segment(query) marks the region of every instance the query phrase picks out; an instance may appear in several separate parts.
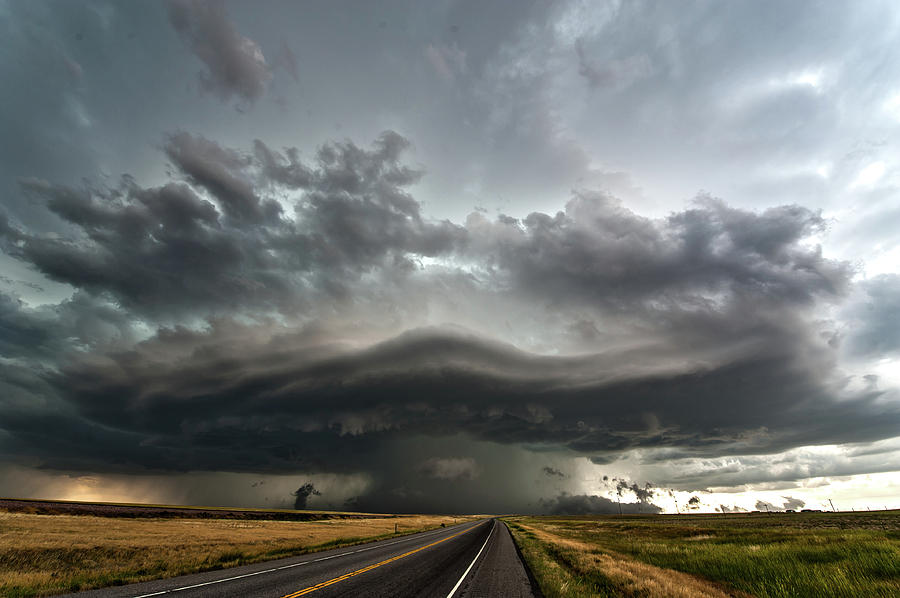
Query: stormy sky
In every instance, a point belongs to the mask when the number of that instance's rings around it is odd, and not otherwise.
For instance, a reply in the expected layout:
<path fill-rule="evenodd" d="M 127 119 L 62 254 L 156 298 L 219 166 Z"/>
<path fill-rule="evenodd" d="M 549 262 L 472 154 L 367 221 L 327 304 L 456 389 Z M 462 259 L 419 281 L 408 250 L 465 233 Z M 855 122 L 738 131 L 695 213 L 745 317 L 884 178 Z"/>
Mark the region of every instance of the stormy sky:
<path fill-rule="evenodd" d="M 820 507 L 830 497 L 839 508 L 900 506 L 900 13 L 895 2 L 371 2 L 60 2 L 0 0 L 0 432 L 0 496 L 400 511 L 574 513 Z"/>

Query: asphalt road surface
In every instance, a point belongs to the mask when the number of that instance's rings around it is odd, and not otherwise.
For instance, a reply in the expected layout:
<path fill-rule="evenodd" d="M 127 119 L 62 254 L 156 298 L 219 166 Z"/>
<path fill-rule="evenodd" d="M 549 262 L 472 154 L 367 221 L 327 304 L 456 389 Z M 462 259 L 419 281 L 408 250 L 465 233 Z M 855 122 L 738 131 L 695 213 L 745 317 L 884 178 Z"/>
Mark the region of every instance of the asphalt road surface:
<path fill-rule="evenodd" d="M 506 526 L 496 519 L 488 519 L 393 539 L 239 567 L 135 584 L 69 594 L 78 598 L 149 598 L 153 596 L 180 598 L 206 598 L 230 596 L 270 598 L 294 598 L 312 594 L 314 598 L 325 598 L 341 596 L 390 597 L 530 597 L 540 595 L 528 575 Z"/>

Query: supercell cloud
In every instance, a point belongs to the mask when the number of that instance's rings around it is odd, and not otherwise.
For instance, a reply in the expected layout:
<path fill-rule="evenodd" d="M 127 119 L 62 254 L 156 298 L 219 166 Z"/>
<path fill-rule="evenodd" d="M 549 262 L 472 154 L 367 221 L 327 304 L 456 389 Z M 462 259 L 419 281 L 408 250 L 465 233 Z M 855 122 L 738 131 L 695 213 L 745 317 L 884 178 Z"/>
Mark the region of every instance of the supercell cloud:
<path fill-rule="evenodd" d="M 649 8 L 639 27 L 623 9 L 509 6 L 509 20 L 457 6 L 450 16 L 412 11 L 432 32 L 427 40 L 395 18 L 343 23 L 332 12 L 306 16 L 295 6 L 271 7 L 272 13 L 374 45 L 378 72 L 347 71 L 369 94 L 347 95 L 342 69 L 354 50 L 308 46 L 323 32 L 305 28 L 297 42 L 277 18 L 254 22 L 239 4 L 171 1 L 142 21 L 126 5 L 102 3 L 66 23 L 37 8 L 0 7 L 4 26 L 58 38 L 59 55 L 79 65 L 81 76 L 62 94 L 99 121 L 88 127 L 59 121 L 57 134 L 94 151 L 70 164 L 37 150 L 3 167 L 4 200 L 0 220 L 0 458 L 9 478 L 33 493 L 71 497 L 90 478 L 93 497 L 114 497 L 126 479 L 158 500 L 418 511 L 657 512 L 666 509 L 798 508 L 861 477 L 900 470 L 894 451 L 900 423 L 898 273 L 885 265 L 898 248 L 888 230 L 874 226 L 868 252 L 856 224 L 897 213 L 893 165 L 866 188 L 836 180 L 884 148 L 850 154 L 843 130 L 785 137 L 833 157 L 829 179 L 802 179 L 806 161 L 786 155 L 780 166 L 759 157 L 752 146 L 773 143 L 760 122 L 781 130 L 783 114 L 845 83 L 830 62 L 819 78 L 773 74 L 774 63 L 732 57 L 744 78 L 722 73 L 728 100 L 743 110 L 688 137 L 710 174 L 669 172 L 650 150 L 642 164 L 629 159 L 634 144 L 656 147 L 643 113 L 628 113 L 625 97 L 684 96 L 651 113 L 659 120 L 670 110 L 672 132 L 700 92 L 678 85 L 709 85 L 689 60 L 695 38 L 680 37 L 692 17 L 711 45 L 738 21 L 686 14 L 674 30 Z M 116 38 L 124 25 L 135 28 L 133 44 L 163 48 L 185 66 L 144 63 L 147 84 L 167 80 L 180 100 L 133 116 L 132 137 L 103 115 L 111 93 L 123 107 L 136 98 L 100 73 L 125 67 L 137 49 Z M 588 130 L 609 118 L 589 104 L 619 111 L 635 125 L 617 153 L 565 124 L 583 119 Z M 602 45 L 603 32 L 656 27 L 671 51 L 663 62 L 653 46 Z M 542 51 L 559 69 L 548 74 L 527 66 L 536 56 L 511 53 L 540 31 Z M 383 67 L 415 46 L 415 68 L 404 74 Z M 533 146 L 519 169 L 509 166 L 521 144 Z M 403 109 L 398 84 L 419 102 Z M 677 185 L 690 174 L 694 191 L 683 195 Z M 201 88 L 226 102 L 191 91 L 198 76 Z M 31 44 L 22 33 L 5 44 Z M 72 22 L 92 35 L 78 40 Z"/>

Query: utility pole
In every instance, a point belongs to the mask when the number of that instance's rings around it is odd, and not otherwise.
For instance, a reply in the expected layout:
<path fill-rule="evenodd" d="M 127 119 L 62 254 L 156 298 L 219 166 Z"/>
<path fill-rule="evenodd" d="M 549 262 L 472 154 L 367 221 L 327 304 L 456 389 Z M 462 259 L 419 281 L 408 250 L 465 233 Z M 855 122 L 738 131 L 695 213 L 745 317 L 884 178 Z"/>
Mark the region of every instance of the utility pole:
<path fill-rule="evenodd" d="M 831 499 L 830 498 L 828 499 L 834 513 L 836 510 Z"/>

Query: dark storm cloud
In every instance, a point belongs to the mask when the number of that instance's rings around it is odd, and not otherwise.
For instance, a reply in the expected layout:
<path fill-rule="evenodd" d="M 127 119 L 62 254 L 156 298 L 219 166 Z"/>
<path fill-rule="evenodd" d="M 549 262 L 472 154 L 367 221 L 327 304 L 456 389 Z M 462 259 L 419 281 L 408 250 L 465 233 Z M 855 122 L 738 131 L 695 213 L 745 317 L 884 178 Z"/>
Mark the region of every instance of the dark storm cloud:
<path fill-rule="evenodd" d="M 52 324 L 28 312 L 20 300 L 0 293 L 0 349 L 0 355 L 9 357 L 20 356 L 23 351 L 34 352 L 43 352 L 51 342 L 57 340 L 52 331 Z"/>
<path fill-rule="evenodd" d="M 780 357 L 729 365 L 716 370 L 612 382 L 593 381 L 585 374 L 594 360 L 538 357 L 473 337 L 436 330 L 411 333 L 366 349 L 349 351 L 317 340 L 221 322 L 204 334 L 183 329 L 168 330 L 124 353 L 80 356 L 55 377 L 58 392 L 86 425 L 117 431 L 129 450 L 118 451 L 120 462 L 139 467 L 286 472 L 300 468 L 322 471 L 349 471 L 380 467 L 371 448 L 389 440 L 419 434 L 442 436 L 464 432 L 476 438 L 502 443 L 526 443 L 565 447 L 579 453 L 642 447 L 677 446 L 692 454 L 712 456 L 730 452 L 774 451 L 801 444 L 873 440 L 894 435 L 900 414 L 880 404 L 876 394 L 841 402 L 830 398 L 828 388 Z M 55 423 L 52 446 L 33 434 L 47 422 L 17 430 L 18 423 L 8 427 L 8 444 L 53 463 L 62 458 L 67 463 L 80 454 L 85 431 Z M 432 473 L 471 473 L 465 462 L 433 462 Z M 623 482 L 625 489 L 641 495 L 652 491 Z M 647 426 L 647 412 L 654 413 L 663 427 Z"/>
<path fill-rule="evenodd" d="M 614 514 L 659 513 L 663 510 L 655 504 L 643 502 L 629 503 L 618 502 L 602 496 L 592 495 L 574 495 L 563 493 L 553 499 L 542 501 L 540 506 L 542 513 L 554 515 L 579 515 L 602 514 Z"/>
<path fill-rule="evenodd" d="M 186 177 L 192 182 L 200 186 L 217 199 L 225 215 L 236 220 L 243 220 L 253 223 L 278 220 L 281 210 L 279 204 L 272 199 L 263 203 L 257 196 L 251 182 L 246 180 L 244 170 L 251 165 L 250 159 L 206 139 L 182 132 L 169 137 L 165 149 L 167 155 Z"/>
<path fill-rule="evenodd" d="M 97 350 L 102 350 L 129 345 L 135 340 L 128 316 L 114 306 L 95 299 L 84 293 L 78 293 L 58 304 L 31 308 L 17 298 L 0 292 L 0 355 L 12 359 L 32 359 L 49 364 L 57 364 L 61 356 L 73 348 Z"/>
<path fill-rule="evenodd" d="M 643 218 L 607 195 L 582 191 L 556 215 L 533 213 L 524 219 L 471 215 L 464 226 L 426 219 L 408 189 L 423 173 L 402 161 L 408 140 L 386 131 L 366 150 L 349 141 L 324 144 L 307 164 L 296 149 L 275 150 L 258 140 L 249 154 L 185 132 L 168 137 L 164 150 L 176 169 L 171 182 L 147 189 L 126 175 L 118 186 L 73 188 L 28 178 L 21 188 L 67 226 L 64 234 L 48 234 L 0 219 L 0 242 L 7 254 L 78 291 L 72 299 L 53 310 L 36 312 L 9 298 L 0 305 L 0 320 L 8 332 L 0 349 L 23 364 L 46 361 L 49 367 L 21 379 L 16 396 L 50 396 L 50 403 L 4 402 L 0 446 L 6 455 L 30 456 L 59 469 L 269 472 L 386 472 L 382 448 L 418 435 L 467 438 L 503 445 L 559 450 L 606 462 L 625 449 L 670 447 L 683 457 L 765 453 L 808 444 L 871 441 L 895 435 L 900 414 L 884 390 L 848 391 L 835 380 L 833 356 L 808 311 L 843 299 L 853 271 L 847 264 L 829 260 L 805 241 L 826 225 L 820 214 L 795 205 L 750 213 L 708 196 L 663 219 Z M 448 481 L 475 483 L 482 465 L 460 449 L 407 464 L 432 485 L 426 488 L 383 478 L 358 504 L 385 509 L 395 503 L 426 509 L 428 490 Z M 559 355 L 538 354 L 505 342 L 498 321 L 512 331 L 561 330 Z M 546 507 L 554 512 L 607 508 L 600 498 L 570 496 Z M 415 318 L 429 307 L 440 308 L 440 321 L 475 323 L 479 334 Z M 646 508 L 655 490 L 616 479 L 618 494 L 633 493 Z M 569 337 L 580 354 L 566 355 Z M 135 345 L 137 328 L 151 331 Z M 465 319 L 480 308 L 482 319 Z"/>
<path fill-rule="evenodd" d="M 219 306 L 236 309 L 245 302 L 267 305 L 276 302 L 288 283 L 277 273 L 258 238 L 221 224 L 216 208 L 188 186 L 171 183 L 159 188 L 141 189 L 126 177 L 119 188 L 110 190 L 78 190 L 50 185 L 41 181 L 24 181 L 23 189 L 45 200 L 50 210 L 79 229 L 81 234 L 71 239 L 21 233 L 18 246 L 8 246 L 8 253 L 31 263 L 50 279 L 70 284 L 98 296 L 109 295 L 134 312 L 157 314 L 178 313 L 195 306 L 207 313 Z"/>
<path fill-rule="evenodd" d="M 170 23 L 191 51 L 204 63 L 206 70 L 198 76 L 204 89 L 214 92 L 224 100 L 228 100 L 234 95 L 250 103 L 262 96 L 271 77 L 271 73 L 261 49 L 256 42 L 240 34 L 229 19 L 223 0 L 168 0 Z"/>
<path fill-rule="evenodd" d="M 258 142 L 255 155 L 244 155 L 203 138 L 181 133 L 169 137 L 165 151 L 186 180 L 144 189 L 126 175 L 116 188 L 70 188 L 35 179 L 21 180 L 22 189 L 79 233 L 70 237 L 34 234 L 11 225 L 5 215 L 0 222 L 0 242 L 7 253 L 31 264 L 48 277 L 100 296 L 106 294 L 138 314 L 158 316 L 191 312 L 202 315 L 245 309 L 296 310 L 309 286 L 337 293 L 367 270 L 402 271 L 412 267 L 409 254 L 431 256 L 447 252 L 464 239 L 464 229 L 446 222 L 433 223 L 422 218 L 418 204 L 402 189 L 416 180 L 420 173 L 400 163 L 400 155 L 409 142 L 390 131 L 380 136 L 370 151 L 347 142 L 322 146 L 313 168 L 297 162 L 296 149 L 286 151 L 292 162 L 283 165 L 284 158 Z M 280 204 L 270 196 L 276 188 L 291 191 L 295 218 L 283 218 Z"/>
<path fill-rule="evenodd" d="M 497 265 L 515 277 L 521 289 L 579 303 L 654 300 L 701 298 L 701 294 L 721 293 L 726 301 L 746 299 L 793 304 L 807 304 L 816 296 L 840 296 L 848 286 L 850 271 L 848 265 L 824 259 L 819 248 L 803 246 L 799 241 L 824 228 L 825 222 L 819 214 L 798 206 L 783 206 L 756 213 L 731 208 L 719 199 L 701 197 L 693 208 L 658 221 L 640 217 L 607 195 L 585 192 L 577 194 L 556 216 L 534 212 L 521 222 L 500 219 L 493 224 L 476 215 L 470 218 L 469 230 L 484 233 L 481 259 Z"/>

